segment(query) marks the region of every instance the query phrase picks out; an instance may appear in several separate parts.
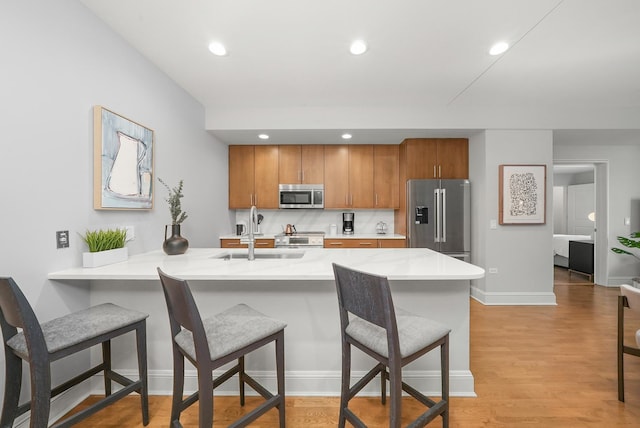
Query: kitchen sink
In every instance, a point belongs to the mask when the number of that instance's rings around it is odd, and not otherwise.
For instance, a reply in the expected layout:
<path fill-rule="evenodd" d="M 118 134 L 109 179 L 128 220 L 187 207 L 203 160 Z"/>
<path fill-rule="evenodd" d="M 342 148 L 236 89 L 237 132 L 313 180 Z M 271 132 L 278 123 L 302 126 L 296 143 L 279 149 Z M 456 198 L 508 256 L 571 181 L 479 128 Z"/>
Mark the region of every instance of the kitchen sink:
<path fill-rule="evenodd" d="M 304 252 L 286 252 L 278 253 L 274 252 L 262 253 L 255 253 L 255 260 L 266 259 L 298 259 L 304 257 Z M 242 253 L 226 253 L 214 256 L 212 258 L 225 260 L 240 259 L 248 259 L 248 253 L 244 252 Z"/>

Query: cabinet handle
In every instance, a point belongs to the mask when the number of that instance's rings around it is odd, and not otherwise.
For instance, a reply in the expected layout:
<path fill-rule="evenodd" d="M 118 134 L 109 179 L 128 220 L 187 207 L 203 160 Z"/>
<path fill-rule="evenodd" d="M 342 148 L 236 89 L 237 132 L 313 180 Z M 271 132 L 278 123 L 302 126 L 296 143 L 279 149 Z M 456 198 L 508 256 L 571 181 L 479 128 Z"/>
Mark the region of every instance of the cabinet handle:
<path fill-rule="evenodd" d="M 434 163 L 433 168 L 433 177 L 436 178 L 437 178 L 436 170 L 436 166 Z"/>
<path fill-rule="evenodd" d="M 343 243 L 341 242 L 331 242 L 330 245 L 339 246 L 343 245 Z"/>
<path fill-rule="evenodd" d="M 352 206 L 353 206 L 353 194 L 351 194 L 350 197 L 350 201 L 349 205 Z"/>
<path fill-rule="evenodd" d="M 359 245 L 362 246 L 370 246 L 373 244 L 370 242 L 360 242 Z"/>
<path fill-rule="evenodd" d="M 232 242 L 228 242 L 230 243 L 226 243 L 226 246 L 231 247 L 235 247 L 240 245 L 240 243 Z"/>
<path fill-rule="evenodd" d="M 270 244 L 267 242 L 256 242 L 255 245 L 258 246 L 267 246 Z"/>
<path fill-rule="evenodd" d="M 375 206 L 378 206 L 378 195 L 376 192 L 375 197 Z"/>
<path fill-rule="evenodd" d="M 441 165 L 438 165 L 438 178 L 441 178 L 442 174 L 441 173 Z"/>

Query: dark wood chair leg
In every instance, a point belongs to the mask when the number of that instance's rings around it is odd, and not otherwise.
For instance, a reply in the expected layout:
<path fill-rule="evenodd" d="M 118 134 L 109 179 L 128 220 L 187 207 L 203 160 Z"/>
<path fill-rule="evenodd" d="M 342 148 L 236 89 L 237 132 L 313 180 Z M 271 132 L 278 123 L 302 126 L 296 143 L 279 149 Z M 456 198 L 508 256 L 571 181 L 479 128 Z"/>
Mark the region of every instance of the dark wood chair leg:
<path fill-rule="evenodd" d="M 174 348 L 173 381 L 173 393 L 170 426 L 181 426 L 179 421 L 182 408 L 182 398 L 184 390 L 184 377 L 185 363 L 183 355 Z"/>
<path fill-rule="evenodd" d="M 245 363 L 244 356 L 238 357 L 239 374 L 238 372 L 239 386 L 239 393 L 240 405 L 243 406 L 245 405 Z"/>
<path fill-rule="evenodd" d="M 5 352 L 5 379 L 4 398 L 2 412 L 0 419 L 0 427 L 5 428 L 11 428 L 17 415 L 17 411 L 21 389 L 22 377 L 22 360 L 10 352 Z"/>
<path fill-rule="evenodd" d="M 402 389 L 402 368 L 400 362 L 396 362 L 390 362 L 389 368 L 388 366 L 390 382 L 390 392 L 389 392 L 391 403 L 389 428 L 400 428 L 401 421 Z"/>
<path fill-rule="evenodd" d="M 441 346 L 441 386 L 442 390 L 441 394 L 441 398 L 445 403 L 445 409 L 442 414 L 443 423 L 442 426 L 444 428 L 448 428 L 449 424 L 449 337 L 448 334 L 445 338 L 444 342 Z"/>
<path fill-rule="evenodd" d="M 275 342 L 276 354 L 277 391 L 278 394 L 281 398 L 281 402 L 278 407 L 279 411 L 279 424 L 280 428 L 285 428 L 286 421 L 285 406 L 285 357 L 284 334 L 283 330 L 278 336 Z"/>
<path fill-rule="evenodd" d="M 110 378 L 111 366 L 111 342 L 112 341 L 108 340 L 102 343 L 102 355 L 104 367 L 103 374 L 104 372 L 104 382 L 105 396 L 110 396 L 112 392 L 111 377 Z"/>
<path fill-rule="evenodd" d="M 341 389 L 340 408 L 338 426 L 340 428 L 344 428 L 346 423 L 346 412 L 349 400 L 350 388 L 351 350 L 351 346 L 343 340 L 342 347 L 342 370 Z"/>
<path fill-rule="evenodd" d="M 381 390 L 381 402 L 383 405 L 386 404 L 386 382 L 387 384 L 386 367 L 385 370 L 381 371 L 380 376 L 381 386 L 380 384 Z"/>
<path fill-rule="evenodd" d="M 138 360 L 138 364 L 139 378 L 141 383 L 140 392 L 143 425 L 146 426 L 149 422 L 148 386 L 147 350 L 146 343 L 146 320 L 136 330 L 136 341 Z"/>
<path fill-rule="evenodd" d="M 199 427 L 204 428 L 213 427 L 213 413 L 214 409 L 213 390 L 213 382 L 211 377 L 213 372 L 212 368 L 209 364 L 200 363 L 197 369 L 198 373 L 199 414 Z"/>
<path fill-rule="evenodd" d="M 41 366 L 32 361 L 30 365 L 31 387 L 31 402 L 30 427 L 33 428 L 48 427 L 51 396 L 51 373 L 49 363 Z"/>

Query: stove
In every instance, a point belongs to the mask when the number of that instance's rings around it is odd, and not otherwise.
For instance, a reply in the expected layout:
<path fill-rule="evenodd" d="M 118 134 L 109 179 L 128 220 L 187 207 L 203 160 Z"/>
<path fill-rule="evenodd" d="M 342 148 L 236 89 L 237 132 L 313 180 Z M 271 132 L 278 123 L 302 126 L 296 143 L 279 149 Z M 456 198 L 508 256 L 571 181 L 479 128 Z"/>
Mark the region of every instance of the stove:
<path fill-rule="evenodd" d="M 303 231 L 304 232 L 295 232 L 294 234 L 288 235 L 283 233 L 275 235 L 274 239 L 276 248 L 324 248 L 324 232 Z"/>

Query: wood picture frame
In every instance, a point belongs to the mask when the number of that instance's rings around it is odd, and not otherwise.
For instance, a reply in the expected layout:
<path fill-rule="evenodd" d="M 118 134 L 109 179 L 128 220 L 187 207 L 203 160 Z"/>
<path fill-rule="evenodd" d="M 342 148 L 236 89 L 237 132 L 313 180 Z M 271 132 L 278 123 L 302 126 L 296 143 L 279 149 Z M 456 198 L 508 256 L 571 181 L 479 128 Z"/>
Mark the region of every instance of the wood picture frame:
<path fill-rule="evenodd" d="M 519 225 L 546 224 L 546 165 L 499 165 L 499 225 Z"/>
<path fill-rule="evenodd" d="M 101 106 L 94 106 L 93 112 L 94 118 L 94 210 L 151 210 L 153 206 L 153 193 L 154 131 Z"/>

